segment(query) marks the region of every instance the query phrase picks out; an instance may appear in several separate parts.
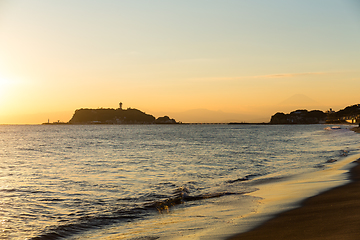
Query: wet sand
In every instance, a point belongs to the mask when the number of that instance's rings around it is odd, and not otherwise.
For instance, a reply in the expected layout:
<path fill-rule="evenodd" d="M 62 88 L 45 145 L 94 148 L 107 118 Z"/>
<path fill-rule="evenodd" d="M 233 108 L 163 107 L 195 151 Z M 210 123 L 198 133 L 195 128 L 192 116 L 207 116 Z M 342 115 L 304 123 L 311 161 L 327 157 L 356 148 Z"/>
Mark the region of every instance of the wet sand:
<path fill-rule="evenodd" d="M 229 240 L 257 240 L 270 239 L 285 240 L 305 239 L 310 240 L 314 239 L 319 240 L 336 240 L 340 239 L 345 240 L 351 240 L 360 239 L 360 159 L 358 159 L 355 167 L 350 170 L 350 176 L 351 182 L 343 186 L 332 189 L 313 197 L 306 199 L 300 207 L 280 214 L 276 217 L 266 222 L 253 230 L 229 238 Z"/>

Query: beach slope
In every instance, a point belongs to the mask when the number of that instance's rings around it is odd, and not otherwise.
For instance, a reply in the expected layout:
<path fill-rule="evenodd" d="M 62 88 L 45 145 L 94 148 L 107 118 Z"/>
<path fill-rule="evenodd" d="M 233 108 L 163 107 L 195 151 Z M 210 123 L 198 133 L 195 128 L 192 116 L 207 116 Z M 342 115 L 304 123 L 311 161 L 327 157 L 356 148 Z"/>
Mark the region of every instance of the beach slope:
<path fill-rule="evenodd" d="M 291 240 L 303 239 L 312 240 L 336 240 L 340 239 L 345 240 L 354 240 L 360 238 L 360 164 L 359 166 L 360 159 L 358 159 L 355 167 L 350 170 L 350 178 L 352 182 L 340 187 L 329 190 L 319 195 L 306 199 L 300 207 L 280 214 L 276 217 L 266 222 L 262 225 L 250 231 L 232 237 L 227 240 L 260 240 L 264 239 Z"/>

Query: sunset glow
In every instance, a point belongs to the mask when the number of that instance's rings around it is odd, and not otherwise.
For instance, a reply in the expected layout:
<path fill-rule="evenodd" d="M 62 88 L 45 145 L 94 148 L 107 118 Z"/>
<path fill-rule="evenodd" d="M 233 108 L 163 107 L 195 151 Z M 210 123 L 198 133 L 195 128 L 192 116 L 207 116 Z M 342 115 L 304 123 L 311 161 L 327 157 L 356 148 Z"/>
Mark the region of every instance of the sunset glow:
<path fill-rule="evenodd" d="M 198 121 L 195 117 L 191 118 L 184 116 L 193 110 L 200 109 L 212 112 L 213 116 L 218 116 L 220 111 L 232 116 L 218 121 L 267 121 L 272 114 L 278 111 L 290 111 L 296 108 L 304 108 L 325 110 L 329 108 L 338 109 L 360 102 L 356 89 L 360 89 L 360 57 L 358 53 L 360 38 L 360 6 L 354 1 L 290 1 L 276 0 L 267 2 L 261 1 L 197 1 L 193 2 L 163 1 L 86 1 L 82 0 L 57 2 L 40 0 L 32 1 L 21 0 L 17 1 L 0 1 L 0 124 L 25 123 L 35 124 L 50 120 L 69 121 L 73 112 L 79 108 L 116 108 L 121 100 L 126 107 L 138 108 L 156 116 L 163 114 L 174 115 L 178 121 Z M 300 96 L 295 105 L 285 107 L 282 103 L 295 96 Z M 304 104 L 303 99 L 312 99 L 312 104 Z"/>

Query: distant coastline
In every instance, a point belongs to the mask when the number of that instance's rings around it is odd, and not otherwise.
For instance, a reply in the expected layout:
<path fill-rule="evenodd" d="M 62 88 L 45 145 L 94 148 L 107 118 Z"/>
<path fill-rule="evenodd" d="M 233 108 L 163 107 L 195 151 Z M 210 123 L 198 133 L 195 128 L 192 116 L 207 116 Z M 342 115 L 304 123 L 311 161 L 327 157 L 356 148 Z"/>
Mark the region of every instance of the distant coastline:
<path fill-rule="evenodd" d="M 77 124 L 219 124 L 240 125 L 253 124 L 257 125 L 272 124 L 360 124 L 360 104 L 352 105 L 340 110 L 336 112 L 331 109 L 325 112 L 318 110 L 313 110 L 309 111 L 305 109 L 299 109 L 287 114 L 282 112 L 278 112 L 272 116 L 270 122 L 254 123 L 240 122 L 218 123 L 185 123 L 179 122 L 172 118 L 165 116 L 156 118 L 152 115 L 146 113 L 140 110 L 133 108 L 122 109 L 122 103 L 118 109 L 107 108 L 91 109 L 84 108 L 76 110 L 69 122 L 61 122 L 59 121 L 50 123 L 50 120 L 42 125 L 54 125 Z"/>

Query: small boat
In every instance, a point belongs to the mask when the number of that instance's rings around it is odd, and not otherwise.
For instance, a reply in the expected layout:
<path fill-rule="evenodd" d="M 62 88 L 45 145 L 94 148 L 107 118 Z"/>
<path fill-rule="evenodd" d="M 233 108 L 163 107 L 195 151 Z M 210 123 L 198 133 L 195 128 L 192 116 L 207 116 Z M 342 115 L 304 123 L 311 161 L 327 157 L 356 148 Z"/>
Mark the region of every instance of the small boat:
<path fill-rule="evenodd" d="M 339 126 L 333 126 L 331 127 L 326 127 L 325 130 L 338 130 L 342 128 Z"/>

